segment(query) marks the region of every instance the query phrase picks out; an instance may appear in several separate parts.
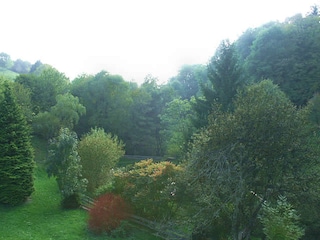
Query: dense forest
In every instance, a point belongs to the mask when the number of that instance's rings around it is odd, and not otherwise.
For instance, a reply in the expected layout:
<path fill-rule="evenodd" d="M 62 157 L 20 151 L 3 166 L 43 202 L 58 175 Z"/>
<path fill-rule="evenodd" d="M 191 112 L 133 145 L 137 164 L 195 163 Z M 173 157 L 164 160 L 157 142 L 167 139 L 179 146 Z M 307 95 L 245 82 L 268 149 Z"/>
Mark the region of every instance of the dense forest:
<path fill-rule="evenodd" d="M 135 213 L 152 220 L 171 222 L 185 226 L 192 234 L 192 239 L 265 239 L 319 239 L 320 231 L 320 144 L 320 29 L 318 8 L 314 6 L 309 14 L 304 17 L 300 14 L 288 18 L 283 22 L 271 22 L 253 29 L 248 29 L 235 41 L 223 40 L 207 65 L 183 65 L 178 74 L 169 79 L 166 84 L 158 84 L 157 79 L 149 74 L 141 85 L 127 81 L 120 76 L 104 71 L 91 75 L 83 74 L 71 80 L 52 66 L 38 61 L 33 64 L 20 59 L 13 61 L 8 53 L 0 53 L 1 94 L 0 99 L 0 119 L 2 126 L 0 141 L 0 182 L 8 182 L 10 169 L 5 163 L 14 159 L 9 150 L 14 149 L 19 160 L 16 164 L 23 164 L 25 171 L 15 173 L 24 175 L 16 180 L 25 182 L 28 192 L 19 194 L 11 204 L 16 204 L 32 193 L 30 139 L 35 137 L 47 142 L 48 153 L 46 161 L 48 174 L 56 178 L 63 197 L 64 206 L 71 207 L 81 191 L 93 196 L 108 192 L 116 193 L 133 206 Z M 151 158 L 159 156 L 167 161 L 156 162 L 149 159 L 124 168 L 114 168 L 122 155 L 142 155 Z M 0 184 L 0 192 L 10 193 L 10 184 Z M 8 138 L 21 138 L 16 148 L 9 143 Z M 10 203 L 7 196 L 1 193 L 0 199 L 1 203 Z M 20 145 L 26 151 L 15 151 Z M 27 163 L 20 163 L 22 158 L 28 159 Z M 16 116 L 17 122 L 12 122 L 12 115 Z M 20 188 L 11 191 L 22 192 Z"/>

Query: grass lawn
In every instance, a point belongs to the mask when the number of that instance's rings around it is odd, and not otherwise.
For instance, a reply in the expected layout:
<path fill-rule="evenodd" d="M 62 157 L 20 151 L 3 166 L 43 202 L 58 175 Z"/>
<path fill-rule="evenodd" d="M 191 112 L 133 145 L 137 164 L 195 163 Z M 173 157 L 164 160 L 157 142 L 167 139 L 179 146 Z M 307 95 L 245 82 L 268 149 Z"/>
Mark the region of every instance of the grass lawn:
<path fill-rule="evenodd" d="M 5 68 L 0 67 L 0 76 L 2 76 L 11 80 L 15 79 L 19 74 Z"/>
<path fill-rule="evenodd" d="M 36 173 L 35 188 L 36 190 L 33 194 L 30 201 L 23 205 L 15 207 L 0 206 L 0 239 L 7 240 L 50 240 L 48 239 L 57 240 L 70 239 L 74 240 L 95 239 L 115 239 L 107 236 L 97 236 L 93 235 L 88 231 L 86 226 L 87 212 L 81 209 L 73 210 L 62 210 L 60 207 L 60 197 L 56 182 L 53 178 L 49 179 L 46 173 L 43 169 L 37 168 Z M 116 239 L 147 239 L 153 240 L 158 239 L 152 235 L 137 229 L 133 229 L 129 237 Z"/>

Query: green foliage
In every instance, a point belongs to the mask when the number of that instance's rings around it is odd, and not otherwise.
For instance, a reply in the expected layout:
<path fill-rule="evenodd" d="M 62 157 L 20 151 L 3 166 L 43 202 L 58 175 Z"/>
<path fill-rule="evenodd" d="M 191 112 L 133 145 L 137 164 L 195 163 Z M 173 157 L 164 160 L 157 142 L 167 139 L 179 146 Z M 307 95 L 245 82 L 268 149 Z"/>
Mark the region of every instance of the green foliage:
<path fill-rule="evenodd" d="M 195 122 L 195 127 L 198 129 L 207 125 L 208 123 L 208 116 L 211 110 L 212 106 L 216 103 L 220 104 L 223 111 L 233 111 L 233 101 L 236 94 L 239 89 L 243 88 L 246 83 L 243 77 L 244 74 L 242 69 L 242 65 L 239 64 L 239 57 L 237 53 L 235 44 L 231 43 L 227 40 L 221 41 L 221 43 L 215 54 L 211 59 L 207 67 L 208 69 L 208 78 L 211 84 L 201 84 L 203 94 L 203 98 L 196 98 L 196 102 L 193 105 L 198 117 Z"/>
<path fill-rule="evenodd" d="M 207 73 L 207 69 L 206 66 L 202 65 L 183 65 L 179 71 L 178 75 L 170 79 L 168 83 L 168 85 L 173 87 L 178 96 L 182 98 L 183 100 L 186 99 L 190 100 L 192 97 L 199 96 L 201 95 L 201 91 L 200 86 L 206 84 L 208 81 Z"/>
<path fill-rule="evenodd" d="M 131 110 L 131 117 L 130 134 L 129 136 L 130 142 L 126 145 L 129 153 L 134 154 L 153 155 L 158 156 L 163 154 L 163 140 L 160 133 L 162 127 L 161 126 L 160 116 L 164 108 L 166 103 L 172 100 L 172 89 L 169 87 L 158 85 L 157 79 L 150 75 L 145 78 L 145 81 L 140 88 L 133 91 L 132 94 L 133 104 Z"/>
<path fill-rule="evenodd" d="M 22 85 L 18 83 L 12 82 L 14 81 L 7 81 L 10 79 L 7 77 L 1 77 L 0 75 L 0 92 L 1 92 L 1 87 L 4 87 L 4 83 L 6 82 L 11 86 L 13 95 L 16 100 L 17 103 L 21 109 L 22 113 L 26 119 L 28 124 L 31 122 L 33 117 L 32 110 L 31 96 L 31 92 Z M 2 97 L 0 93 L 0 101 L 2 100 L 3 96 Z"/>
<path fill-rule="evenodd" d="M 57 103 L 52 107 L 51 106 L 50 111 L 41 112 L 34 117 L 33 124 L 34 133 L 46 139 L 52 138 L 57 135 L 60 128 L 68 128 L 72 130 L 74 126 L 78 123 L 80 116 L 84 115 L 86 110 L 84 106 L 79 103 L 79 99 L 68 93 L 61 95 L 57 95 L 56 100 Z"/>
<path fill-rule="evenodd" d="M 74 125 L 78 123 L 80 116 L 84 115 L 86 110 L 84 106 L 79 103 L 79 99 L 71 94 L 67 93 L 62 95 L 57 95 L 56 100 L 57 103 L 51 108 L 51 113 L 55 116 L 59 118 L 59 120 L 61 127 L 66 128 L 73 129 Z"/>
<path fill-rule="evenodd" d="M 195 129 L 192 122 L 195 114 L 189 101 L 187 100 L 182 100 L 179 98 L 167 103 L 165 108 L 160 116 L 162 128 L 161 133 L 166 149 L 166 155 L 178 158 L 182 158 L 187 151 L 188 143 Z M 194 97 L 193 99 L 190 101 L 194 101 Z"/>
<path fill-rule="evenodd" d="M 244 229 L 243 236 L 248 235 L 253 229 L 261 204 L 254 199 L 249 191 L 253 191 L 261 195 L 263 199 L 273 199 L 283 192 L 299 205 L 304 201 L 298 197 L 308 190 L 310 195 L 315 190 L 310 182 L 316 183 L 320 176 L 314 171 L 312 172 L 313 180 L 307 172 L 316 167 L 317 170 L 319 149 L 314 148 L 314 144 L 320 142 L 318 137 L 310 138 L 314 131 L 308 121 L 308 111 L 304 109 L 298 110 L 278 87 L 273 85 L 271 81 L 263 81 L 258 84 L 250 86 L 239 94 L 235 102 L 235 108 L 233 113 L 226 113 L 218 109 L 213 112 L 207 129 L 195 138 L 189 157 L 188 175 L 197 196 L 198 205 L 201 209 L 197 221 L 206 226 L 219 222 L 224 226 L 230 226 L 226 231 L 236 236 Z"/>
<path fill-rule="evenodd" d="M 9 83 L 4 83 L 4 98 L 0 102 L 0 126 L 2 126 L 0 132 L 0 202 L 7 204 L 16 205 L 25 201 L 31 194 L 34 191 L 33 180 L 34 160 L 33 151 L 31 144 L 31 139 L 30 130 L 22 113 L 14 97 Z"/>
<path fill-rule="evenodd" d="M 33 109 L 33 113 L 34 115 L 32 123 L 33 130 L 35 134 L 47 140 L 58 135 L 59 129 L 66 127 L 72 129 L 73 125 L 78 121 L 79 117 L 83 112 L 83 106 L 78 103 L 78 99 L 69 93 L 63 94 L 58 94 L 66 91 L 67 81 L 65 77 L 56 70 L 52 68 L 48 68 L 39 75 L 23 74 L 16 79 L 16 82 L 21 84 L 31 91 L 31 98 Z M 60 84 L 64 89 L 59 86 Z"/>
<path fill-rule="evenodd" d="M 0 67 L 0 77 L 4 77 L 10 80 L 14 80 L 18 75 L 18 74 L 12 71 L 7 69 L 7 68 Z"/>
<path fill-rule="evenodd" d="M 29 62 L 21 60 L 22 59 L 17 59 L 17 60 L 13 62 L 13 66 L 10 69 L 15 72 L 20 74 L 23 73 L 29 73 L 29 72 L 31 68 L 31 64 Z"/>
<path fill-rule="evenodd" d="M 51 141 L 49 148 L 49 153 L 47 163 L 47 172 L 50 178 L 52 176 L 56 178 L 60 192 L 62 196 L 62 206 L 66 208 L 74 208 L 79 207 L 80 203 L 80 197 L 85 191 L 87 183 L 86 179 L 82 177 L 82 167 L 80 162 L 80 158 L 77 151 L 77 146 L 78 142 L 76 134 L 65 128 L 60 130 L 59 136 Z"/>
<path fill-rule="evenodd" d="M 301 238 L 304 234 L 304 230 L 299 226 L 299 217 L 295 209 L 293 209 L 292 204 L 288 203 L 286 197 L 280 196 L 275 207 L 270 206 L 270 204 L 264 203 L 263 206 L 263 210 L 260 219 L 263 225 L 263 231 L 266 236 L 268 240 L 297 240 Z"/>
<path fill-rule="evenodd" d="M 163 143 L 160 134 L 161 127 L 159 116 L 166 103 L 172 99 L 173 90 L 169 87 L 157 85 L 157 80 L 151 76 L 147 76 L 145 81 L 140 87 L 126 82 L 119 76 L 110 74 L 103 71 L 93 76 L 91 75 L 84 75 L 79 77 L 72 82 L 71 91 L 73 95 L 79 97 L 80 103 L 86 107 L 86 115 L 81 117 L 78 124 L 75 129 L 79 135 L 87 132 L 93 127 L 98 127 L 103 128 L 106 132 L 110 132 L 116 135 L 126 143 L 126 152 L 129 154 L 152 155 L 161 155 L 163 152 Z"/>
<path fill-rule="evenodd" d="M 300 106 L 306 104 L 320 88 L 318 77 L 320 73 L 319 60 L 320 45 L 318 40 L 320 36 L 319 20 L 319 16 L 311 15 L 303 18 L 301 14 L 289 18 L 283 23 L 272 23 L 263 26 L 255 30 L 254 40 L 250 46 L 250 53 L 246 59 L 245 63 L 246 69 L 251 77 L 256 81 L 264 79 L 271 79 L 274 83 L 279 85 L 282 90 L 286 93 L 293 103 Z"/>
<path fill-rule="evenodd" d="M 129 130 L 130 141 L 126 142 L 126 152 L 130 154 L 142 154 L 153 155 L 155 146 L 156 145 L 155 141 L 154 126 L 153 124 L 154 116 L 149 114 L 152 108 L 151 104 L 152 98 L 151 92 L 147 90 L 143 87 L 131 89 L 132 100 L 133 98 L 133 103 L 130 110 L 130 132 Z"/>
<path fill-rule="evenodd" d="M 34 116 L 32 123 L 32 126 L 34 134 L 42 138 L 47 140 L 56 136 L 59 131 L 60 127 L 59 129 L 60 123 L 58 117 L 57 117 L 53 115 L 49 112 L 45 111 L 46 112 L 41 112 Z"/>
<path fill-rule="evenodd" d="M 251 53 L 251 47 L 253 43 L 257 36 L 258 32 L 257 28 L 251 29 L 253 28 L 250 28 L 246 30 L 235 42 L 236 49 L 239 55 L 239 61 L 243 63 Z M 261 30 L 260 28 L 259 30 Z"/>
<path fill-rule="evenodd" d="M 242 78 L 242 70 L 238 61 L 238 56 L 235 48 L 235 44 L 230 43 L 227 39 L 226 41 L 222 41 L 215 55 L 211 60 L 208 66 L 208 77 L 211 82 L 213 86 L 214 97 L 221 106 L 224 111 L 233 109 L 232 103 L 238 89 L 244 85 L 244 82 Z M 211 99 L 208 96 L 207 99 Z M 206 94 L 203 95 L 206 97 Z"/>
<path fill-rule="evenodd" d="M 93 76 L 91 75 L 84 75 L 79 77 L 72 81 L 71 92 L 74 96 L 78 97 L 80 102 L 86 109 L 87 114 L 82 116 L 76 129 L 79 134 L 87 133 L 91 128 L 96 127 L 102 128 L 107 132 L 111 132 L 124 139 L 129 130 L 128 126 L 129 118 L 129 108 L 132 102 L 130 91 L 129 84 L 125 82 L 121 76 L 116 75 L 112 75 L 104 71 L 103 71 Z"/>
<path fill-rule="evenodd" d="M 27 122 L 29 123 L 32 121 L 33 115 L 32 111 L 31 94 L 30 90 L 26 88 L 22 85 L 18 83 L 15 83 L 13 86 L 13 92 L 17 100 L 17 102 L 21 108 L 23 114 L 26 118 Z"/>
<path fill-rule="evenodd" d="M 44 64 L 39 60 L 37 60 L 31 67 L 30 71 L 29 71 L 31 74 L 40 75 L 40 74 L 45 68 Z"/>
<path fill-rule="evenodd" d="M 31 74 L 22 74 L 17 77 L 15 81 L 23 85 L 23 86 L 31 91 L 31 98 L 33 107 L 33 111 L 36 115 L 40 112 L 49 111 L 51 107 L 56 104 L 56 99 L 57 95 L 66 93 L 68 91 L 69 83 L 69 79 L 65 75 L 54 68 L 48 67 L 42 71 L 39 75 Z"/>
<path fill-rule="evenodd" d="M 150 219 L 159 220 L 167 220 L 173 217 L 178 209 L 176 193 L 177 189 L 176 183 L 178 175 L 182 170 L 181 167 L 166 161 L 156 163 L 151 159 L 136 162 L 132 167 L 125 170 L 120 170 L 115 173 L 115 177 L 114 184 L 116 193 L 120 193 L 126 200 L 130 202 L 134 209 L 134 212 L 139 215 L 144 216 Z"/>
<path fill-rule="evenodd" d="M 320 126 L 320 96 L 317 92 L 317 95 L 316 93 L 312 99 L 311 98 L 310 105 L 309 103 L 311 109 L 310 113 L 310 117 L 311 121 L 315 123 L 318 126 Z"/>
<path fill-rule="evenodd" d="M 83 176 L 88 180 L 88 184 L 87 188 L 88 192 L 93 194 L 99 187 L 107 183 L 112 180 L 112 176 L 111 169 L 116 165 L 119 160 L 124 154 L 124 146 L 122 141 L 118 140 L 118 136 L 113 136 L 109 133 L 105 133 L 103 129 L 99 128 L 93 129 L 80 140 L 78 149 L 81 160 L 81 164 L 83 167 Z"/>
<path fill-rule="evenodd" d="M 114 238 L 119 238 L 130 239 L 128 240 L 132 239 L 132 240 L 136 239 L 132 234 L 133 227 L 129 221 L 127 220 L 122 220 L 120 224 L 116 229 L 112 230 L 110 235 Z"/>

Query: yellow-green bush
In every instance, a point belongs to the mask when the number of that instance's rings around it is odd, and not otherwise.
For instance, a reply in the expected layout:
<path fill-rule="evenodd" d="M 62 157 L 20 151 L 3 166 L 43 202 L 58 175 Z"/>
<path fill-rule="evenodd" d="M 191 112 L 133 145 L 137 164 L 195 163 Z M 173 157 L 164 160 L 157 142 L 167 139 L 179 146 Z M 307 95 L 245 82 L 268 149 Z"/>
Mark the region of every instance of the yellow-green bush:
<path fill-rule="evenodd" d="M 114 191 L 120 194 L 131 203 L 134 209 L 135 213 L 148 218 L 151 219 L 161 220 L 173 217 L 178 207 L 176 195 L 178 190 L 176 184 L 177 174 L 183 170 L 180 166 L 167 161 L 155 163 L 152 159 L 148 159 L 135 163 L 131 168 L 124 170 L 120 170 L 115 173 L 114 186 L 115 187 Z"/>

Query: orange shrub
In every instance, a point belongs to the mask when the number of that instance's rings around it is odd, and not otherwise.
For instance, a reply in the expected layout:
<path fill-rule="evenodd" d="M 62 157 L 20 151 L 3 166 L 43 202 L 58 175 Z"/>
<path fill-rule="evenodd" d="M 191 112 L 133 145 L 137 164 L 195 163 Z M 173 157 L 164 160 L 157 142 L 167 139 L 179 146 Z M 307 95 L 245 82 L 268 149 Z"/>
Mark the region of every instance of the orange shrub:
<path fill-rule="evenodd" d="M 107 193 L 107 194 L 100 196 L 95 202 L 93 207 L 89 211 L 89 216 L 88 225 L 90 230 L 100 235 L 102 232 L 107 232 L 109 233 L 120 225 L 121 221 L 127 219 L 131 212 L 129 207 L 121 196 L 115 195 L 111 193 Z"/>
<path fill-rule="evenodd" d="M 155 162 L 151 159 L 143 160 L 136 163 L 130 168 L 116 172 L 114 182 L 115 189 L 114 191 L 124 197 L 133 207 L 136 214 L 154 220 L 158 220 L 169 219 L 174 216 L 178 208 L 177 200 L 179 189 L 177 182 L 179 175 L 184 169 L 180 166 L 167 161 Z"/>

